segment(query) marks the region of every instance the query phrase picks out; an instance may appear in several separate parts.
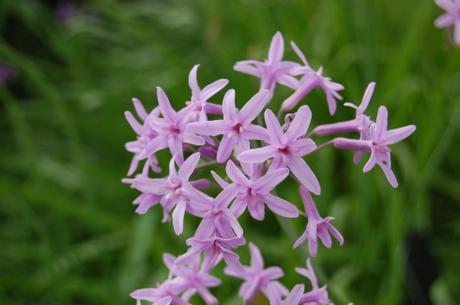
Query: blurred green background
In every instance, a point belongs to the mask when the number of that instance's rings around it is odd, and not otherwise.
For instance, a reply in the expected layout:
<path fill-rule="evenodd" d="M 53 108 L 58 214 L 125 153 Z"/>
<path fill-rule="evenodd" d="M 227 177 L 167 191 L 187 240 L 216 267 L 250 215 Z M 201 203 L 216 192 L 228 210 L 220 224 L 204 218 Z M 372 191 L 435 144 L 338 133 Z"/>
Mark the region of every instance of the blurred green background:
<path fill-rule="evenodd" d="M 190 95 L 187 83 L 188 72 L 194 64 L 200 63 L 199 82 L 205 84 L 219 78 L 229 78 L 241 104 L 257 90 L 257 80 L 231 70 L 235 61 L 249 58 L 264 59 L 272 34 L 279 29 L 287 41 L 294 40 L 303 50 L 314 67 L 325 66 L 325 73 L 345 86 L 344 101 L 359 101 L 368 82 L 375 80 L 378 85 L 369 111 L 374 117 L 379 104 L 386 104 L 390 112 L 390 128 L 415 123 L 418 129 L 410 139 L 393 147 L 394 167 L 401 187 L 392 190 L 379 168 L 366 175 L 361 172 L 362 165 L 353 165 L 352 154 L 325 149 L 308 160 L 322 183 L 323 195 L 316 200 L 322 214 L 336 217 L 335 223 L 347 240 L 343 247 L 321 248 L 315 262 L 335 304 L 424 304 L 425 292 L 435 305 L 452 305 L 460 303 L 460 153 L 460 49 L 450 46 L 448 34 L 433 27 L 433 20 L 442 12 L 431 0 L 349 0 L 295 1 L 291 0 L 179 1 L 117 1 L 95 0 L 80 2 L 0 0 L 0 62 L 16 70 L 18 74 L 0 86 L 0 304 L 60 304 L 134 304 L 128 295 L 133 289 L 150 286 L 167 275 L 160 256 L 165 250 L 177 255 L 185 251 L 184 240 L 192 233 L 197 221 L 187 217 L 185 235 L 175 237 L 171 225 L 161 224 L 161 212 L 156 208 L 143 217 L 135 215 L 131 203 L 137 193 L 119 182 L 126 173 L 132 156 L 124 150 L 124 143 L 135 137 L 123 116 L 124 110 L 132 110 L 131 97 L 140 97 L 149 110 L 156 105 L 154 86 L 162 86 L 178 108 Z M 282 266 L 287 271 L 283 282 L 289 287 L 304 280 L 292 270 L 304 262 L 303 252 L 292 250 L 291 241 L 271 214 L 260 224 L 243 216 L 247 239 L 260 246 L 268 263 Z M 354 112 L 340 105 L 334 118 L 327 114 L 325 98 L 319 91 L 306 98 L 314 113 L 314 124 L 351 118 Z M 226 283 L 214 291 L 224 305 L 242 304 L 237 295 L 239 281 L 221 276 Z M 289 199 L 300 204 L 294 185 L 287 184 L 280 192 Z M 303 232 L 304 220 L 292 221 L 297 234 Z M 274 103 L 275 109 L 289 91 L 281 89 Z M 247 263 L 247 250 L 246 246 L 240 250 L 243 261 Z M 287 58 L 296 59 L 291 51 L 287 51 Z M 254 304 L 266 304 L 260 299 Z"/>

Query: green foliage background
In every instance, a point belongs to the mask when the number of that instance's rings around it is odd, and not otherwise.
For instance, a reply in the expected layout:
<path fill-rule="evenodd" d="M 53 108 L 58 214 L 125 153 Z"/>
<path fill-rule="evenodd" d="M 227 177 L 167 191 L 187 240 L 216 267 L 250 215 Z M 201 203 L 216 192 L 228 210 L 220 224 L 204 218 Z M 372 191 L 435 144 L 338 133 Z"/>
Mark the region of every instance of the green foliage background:
<path fill-rule="evenodd" d="M 276 0 L 194 1 L 122 1 L 90 0 L 80 5 L 76 15 L 66 24 L 57 24 L 51 9 L 37 1 L 2 0 L 0 4 L 0 59 L 16 67 L 20 73 L 13 87 L 0 86 L 0 304 L 113 304 L 134 304 L 127 294 L 134 289 L 149 286 L 167 275 L 160 256 L 165 250 L 177 255 L 185 250 L 184 241 L 193 231 L 196 221 L 188 217 L 185 235 L 174 236 L 170 225 L 161 224 L 159 209 L 154 209 L 144 217 L 136 216 L 130 203 L 137 194 L 120 182 L 126 173 L 131 158 L 122 145 L 135 137 L 123 117 L 123 111 L 132 109 L 130 98 L 137 95 L 149 109 L 155 105 L 154 86 L 162 86 L 179 108 L 189 96 L 187 75 L 193 64 L 201 63 L 199 77 L 202 84 L 221 78 L 229 78 L 241 104 L 257 90 L 257 80 L 231 70 L 235 61 L 250 58 L 264 58 L 272 35 L 278 30 L 299 44 L 314 67 L 325 66 L 326 75 L 345 85 L 344 100 L 358 102 L 368 82 L 374 80 L 378 83 L 370 111 L 374 116 L 379 104 L 387 105 L 390 112 L 390 128 L 415 123 L 418 130 L 409 140 L 393 147 L 394 165 L 400 184 L 399 190 L 392 190 L 379 169 L 364 175 L 353 163 L 351 154 L 325 149 L 309 160 L 323 185 L 323 194 L 317 201 L 322 214 L 331 214 L 346 240 L 344 247 L 321 248 L 315 264 L 320 267 L 321 281 L 327 283 L 335 304 L 404 304 L 414 288 L 407 284 L 405 242 L 408 232 L 415 230 L 424 234 L 429 239 L 429 249 L 438 262 L 439 275 L 430 292 L 436 305 L 458 304 L 460 271 L 459 171 L 460 77 L 460 50 L 449 45 L 447 34 L 433 27 L 434 18 L 442 12 L 430 0 L 333 0 L 311 1 Z M 304 262 L 304 252 L 292 250 L 291 241 L 272 215 L 263 224 L 243 218 L 248 239 L 260 246 L 268 263 L 281 265 L 287 272 L 283 282 L 289 287 L 303 279 L 292 270 Z M 324 95 L 316 92 L 306 99 L 314 113 L 314 123 L 351 118 L 354 112 L 341 106 L 333 119 L 327 113 Z M 215 291 L 224 305 L 242 304 L 237 297 L 238 281 L 225 277 L 226 284 Z M 300 203 L 294 185 L 286 184 L 281 193 L 292 201 Z M 289 91 L 281 90 L 274 103 L 275 109 Z M 297 235 L 302 231 L 303 220 L 292 221 Z M 247 261 L 247 248 L 239 252 Z M 12 20 L 21 27 L 11 27 Z M 287 56 L 295 59 L 289 50 Z"/>

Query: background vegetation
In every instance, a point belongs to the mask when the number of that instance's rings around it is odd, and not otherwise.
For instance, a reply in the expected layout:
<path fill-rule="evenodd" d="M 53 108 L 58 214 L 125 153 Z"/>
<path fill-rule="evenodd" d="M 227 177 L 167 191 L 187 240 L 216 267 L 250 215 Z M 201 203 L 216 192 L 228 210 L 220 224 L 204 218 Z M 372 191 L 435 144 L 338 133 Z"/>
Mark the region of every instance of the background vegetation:
<path fill-rule="evenodd" d="M 414 122 L 418 130 L 409 140 L 394 147 L 394 165 L 401 187 L 393 191 L 379 169 L 364 175 L 352 162 L 352 155 L 325 148 L 309 161 L 323 185 L 323 195 L 317 200 L 321 211 L 336 217 L 337 227 L 343 231 L 347 243 L 329 250 L 320 249 L 316 264 L 321 267 L 321 282 L 327 282 L 335 304 L 424 304 L 425 292 L 436 305 L 459 304 L 460 246 L 460 156 L 460 49 L 450 46 L 447 33 L 434 28 L 433 21 L 442 11 L 430 0 L 348 0 L 296 1 L 290 0 L 178 1 L 119 1 L 97 0 L 74 2 L 2 0 L 0 4 L 0 61 L 16 69 L 17 76 L 0 86 L 0 304 L 60 304 L 134 304 L 127 294 L 134 289 L 149 286 L 165 277 L 166 271 L 160 258 L 165 250 L 179 255 L 196 222 L 189 218 L 184 236 L 176 238 L 170 225 L 161 224 L 159 210 L 155 209 L 143 217 L 136 216 L 130 203 L 137 194 L 119 181 L 126 173 L 131 158 L 122 145 L 135 137 L 123 117 L 123 110 L 132 109 L 130 98 L 137 95 L 150 109 L 155 105 L 154 88 L 161 85 L 179 108 L 189 96 L 187 75 L 193 64 L 201 63 L 199 78 L 203 84 L 222 77 L 229 78 L 241 103 L 257 90 L 256 79 L 231 71 L 235 61 L 248 58 L 263 59 L 272 35 L 279 29 L 288 41 L 295 40 L 305 52 L 314 67 L 324 66 L 327 75 L 345 85 L 344 101 L 359 101 L 368 81 L 377 80 L 377 88 L 369 112 L 375 115 L 379 103 L 387 105 L 390 112 L 390 128 Z M 291 250 L 291 242 L 272 216 L 262 223 L 243 218 L 248 238 L 260 246 L 269 264 L 280 264 L 287 272 L 284 282 L 289 286 L 301 280 L 292 269 L 304 263 L 304 252 Z M 340 106 L 334 119 L 328 116 L 323 94 L 317 92 L 306 99 L 314 113 L 314 122 L 328 122 L 352 117 L 352 111 Z M 238 281 L 225 277 L 226 284 L 215 291 L 224 305 L 242 304 L 237 297 Z M 299 203 L 294 186 L 287 184 L 283 195 Z M 293 222 L 299 235 L 304 223 L 300 220 Z M 282 91 L 275 103 L 280 103 L 288 91 Z M 247 248 L 242 248 L 243 261 L 247 259 Z M 260 298 L 255 304 L 266 304 Z"/>

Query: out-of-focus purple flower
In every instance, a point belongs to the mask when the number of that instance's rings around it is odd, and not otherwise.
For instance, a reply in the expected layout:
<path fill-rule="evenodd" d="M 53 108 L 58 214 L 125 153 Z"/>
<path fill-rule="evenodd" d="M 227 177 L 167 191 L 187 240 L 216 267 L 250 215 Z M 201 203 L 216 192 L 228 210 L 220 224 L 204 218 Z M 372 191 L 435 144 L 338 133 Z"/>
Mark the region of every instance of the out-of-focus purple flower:
<path fill-rule="evenodd" d="M 167 305 L 171 304 L 176 305 L 191 305 L 186 301 L 182 300 L 179 295 L 183 289 L 180 285 L 181 279 L 177 278 L 168 280 L 154 288 L 147 288 L 139 289 L 131 293 L 130 296 L 134 299 L 136 299 L 138 305 L 140 305 L 142 300 L 150 302 L 154 305 Z"/>
<path fill-rule="evenodd" d="M 18 74 L 18 71 L 10 65 L 0 62 L 0 84 L 2 83 L 6 83 L 16 78 Z"/>
<path fill-rule="evenodd" d="M 436 27 L 440 28 L 453 27 L 454 38 L 454 42 L 458 45 L 460 45 L 460 1 L 456 0 L 435 0 L 436 4 L 440 7 L 446 12 L 436 19 L 435 23 Z"/>
<path fill-rule="evenodd" d="M 176 278 L 178 282 L 178 289 L 184 292 L 182 296 L 182 300 L 188 301 L 196 292 L 202 298 L 207 305 L 214 305 L 218 303 L 217 299 L 212 295 L 208 288 L 220 285 L 221 280 L 211 275 L 207 271 L 200 267 L 200 260 L 199 256 L 192 260 L 187 264 L 176 264 L 176 257 L 170 254 L 164 254 L 163 259 L 170 272 L 170 277 Z"/>
<path fill-rule="evenodd" d="M 380 166 L 391 185 L 395 188 L 398 186 L 397 180 L 391 168 L 391 151 L 388 146 L 403 140 L 412 134 L 416 129 L 415 125 L 410 125 L 394 129 L 387 130 L 388 120 L 388 112 L 385 106 L 380 106 L 378 112 L 376 123 L 371 125 L 370 130 L 370 140 L 357 140 L 342 138 L 334 138 L 333 145 L 338 148 L 359 151 L 370 151 L 371 155 L 363 169 L 364 173 L 370 171 L 376 164 Z"/>
<path fill-rule="evenodd" d="M 247 207 L 251 216 L 258 220 L 263 220 L 265 213 L 265 204 L 272 211 L 279 215 L 292 218 L 298 216 L 298 210 L 294 205 L 283 199 L 270 193 L 272 190 L 288 176 L 289 172 L 288 168 L 281 168 L 273 170 L 260 177 L 253 175 L 248 179 L 230 159 L 227 163 L 226 170 L 228 176 L 237 187 L 238 191 L 235 202 L 232 206 L 232 211 L 236 217 L 239 217 Z"/>
<path fill-rule="evenodd" d="M 303 294 L 300 303 L 302 304 L 323 305 L 327 305 L 331 304 L 332 305 L 329 299 L 327 290 L 327 286 L 319 287 L 317 279 L 311 264 L 310 257 L 306 261 L 306 268 L 298 268 L 300 267 L 295 268 L 296 272 L 308 278 L 312 286 L 312 290 L 309 291 Z"/>
<path fill-rule="evenodd" d="M 137 135 L 137 140 L 128 142 L 125 146 L 128 151 L 133 153 L 134 156 L 128 171 L 128 176 L 134 174 L 141 160 L 146 159 L 142 172 L 142 173 L 147 176 L 149 168 L 150 169 L 158 174 L 161 170 L 158 166 L 158 161 L 154 152 L 147 151 L 147 145 L 156 138 L 158 134 L 152 128 L 149 123 L 149 120 L 153 117 L 158 116 L 159 111 L 155 109 L 148 115 L 140 100 L 133 97 L 132 101 L 137 114 L 142 123 L 138 122 L 130 111 L 125 111 L 125 116 L 128 122 Z"/>
<path fill-rule="evenodd" d="M 321 66 L 318 71 L 313 70 L 307 61 L 304 55 L 293 41 L 291 45 L 294 51 L 304 64 L 304 66 L 294 68 L 289 72 L 293 75 L 303 75 L 298 85 L 293 89 L 295 89 L 294 93 L 285 100 L 281 106 L 283 111 L 287 111 L 293 109 L 300 101 L 304 97 L 314 89 L 320 87 L 325 92 L 329 111 L 331 115 L 335 113 L 336 109 L 336 100 L 341 100 L 342 98 L 338 92 L 339 91 L 345 89 L 342 85 L 334 82 L 328 77 L 322 75 L 323 68 Z"/>
<path fill-rule="evenodd" d="M 55 16 L 58 22 L 64 24 L 68 22 L 72 17 L 74 17 L 77 11 L 77 6 L 75 2 L 70 0 L 60 0 L 62 1 L 58 1 L 55 11 Z"/>
<path fill-rule="evenodd" d="M 272 158 L 272 168 L 286 167 L 290 169 L 294 176 L 313 193 L 319 194 L 321 190 L 319 182 L 311 169 L 302 158 L 316 149 L 316 145 L 311 139 L 304 137 L 311 120 L 311 111 L 307 105 L 300 107 L 285 134 L 279 122 L 271 110 L 267 109 L 265 113 L 265 121 L 267 126 L 269 138 L 267 142 L 268 146 L 248 150 L 238 155 L 238 159 L 242 162 L 255 163 L 261 163 L 268 159 Z"/>
<path fill-rule="evenodd" d="M 301 301 L 304 291 L 305 288 L 303 284 L 301 284 L 295 285 L 291 291 L 283 301 L 281 297 L 281 296 L 276 287 L 274 287 L 274 284 L 270 284 L 269 287 L 269 299 L 270 305 L 298 305 L 302 304 Z"/>
<path fill-rule="evenodd" d="M 151 126 L 159 135 L 156 137 L 147 144 L 146 151 L 152 153 L 168 147 L 172 155 L 176 156 L 176 160 L 178 164 L 182 164 L 184 160 L 183 153 L 183 143 L 186 143 L 199 146 L 205 144 L 204 139 L 192 133 L 187 127 L 190 120 L 190 115 L 194 108 L 187 107 L 177 112 L 173 109 L 164 91 L 159 87 L 157 87 L 157 96 L 159 105 L 159 109 L 163 118 L 153 117 L 149 122 Z"/>
<path fill-rule="evenodd" d="M 284 50 L 284 41 L 280 32 L 277 32 L 273 37 L 270 46 L 268 57 L 264 62 L 253 60 L 248 60 L 237 62 L 234 67 L 234 70 L 260 78 L 261 82 L 260 87 L 262 89 L 274 90 L 277 83 L 278 83 L 293 89 L 297 87 L 299 81 L 295 78 L 289 75 L 290 70 L 299 65 L 289 61 L 282 61 Z"/>
<path fill-rule="evenodd" d="M 368 115 L 364 114 L 368 106 L 373 94 L 375 86 L 375 82 L 371 82 L 367 87 L 361 102 L 359 106 L 349 103 L 343 104 L 356 110 L 356 115 L 354 119 L 347 121 L 329 124 L 320 125 L 315 128 L 313 132 L 318 135 L 328 135 L 336 133 L 345 132 L 359 132 L 360 136 L 360 140 L 370 140 L 370 128 L 372 123 L 373 123 Z M 360 151 L 355 152 L 354 162 L 357 163 L 360 161 L 362 152 Z"/>
<path fill-rule="evenodd" d="M 217 115 L 222 113 L 221 105 L 216 104 L 208 102 L 208 98 L 209 99 L 223 89 L 228 83 L 228 79 L 220 79 L 208 85 L 202 89 L 199 87 L 197 79 L 197 71 L 200 65 L 195 65 L 190 72 L 188 81 L 192 93 L 190 101 L 187 101 L 186 104 L 193 108 L 193 112 L 197 115 L 197 120 L 203 121 L 207 121 L 207 114 L 213 114 Z"/>
<path fill-rule="evenodd" d="M 262 139 L 266 139 L 266 133 L 264 128 L 251 123 L 264 108 L 270 99 L 271 95 L 268 90 L 261 90 L 248 101 L 239 112 L 235 106 L 235 90 L 229 90 L 225 95 L 223 103 L 223 119 L 221 120 L 193 122 L 188 125 L 189 130 L 204 136 L 214 136 L 222 134 L 223 136 L 220 142 L 217 154 L 217 161 L 221 163 L 226 161 L 230 156 L 235 147 L 238 153 L 249 148 L 249 140 Z"/>
<path fill-rule="evenodd" d="M 189 181 L 190 177 L 198 164 L 200 157 L 199 152 L 192 155 L 180 166 L 179 171 L 176 171 L 174 158 L 171 159 L 169 169 L 169 176 L 166 178 L 150 178 L 139 174 L 135 179 L 125 179 L 124 182 L 131 184 L 132 187 L 140 191 L 144 194 L 150 195 L 160 202 L 164 210 L 168 212 L 174 208 L 172 216 L 174 229 L 177 235 L 182 234 L 184 215 L 186 210 L 193 212 L 194 210 L 193 204 L 184 192 L 185 188 L 190 189 L 194 185 L 201 188 L 207 186 L 207 181 L 202 179 L 193 181 Z M 141 214 L 145 213 L 153 205 L 150 200 L 144 206 L 140 205 L 136 211 Z"/>
<path fill-rule="evenodd" d="M 339 231 L 330 223 L 335 218 L 331 217 L 321 218 L 309 191 L 304 187 L 300 185 L 299 192 L 304 204 L 305 212 L 308 219 L 308 223 L 304 232 L 295 243 L 294 246 L 296 248 L 302 244 L 306 240 L 308 240 L 310 255 L 314 257 L 317 253 L 317 240 L 320 239 L 325 247 L 330 248 L 332 245 L 331 234 L 342 246 L 344 240 Z"/>
<path fill-rule="evenodd" d="M 250 243 L 249 245 L 251 257 L 251 262 L 250 266 L 243 266 L 244 271 L 242 274 L 240 269 L 235 270 L 230 267 L 225 268 L 225 274 L 241 279 L 245 281 L 240 287 L 239 294 L 245 302 L 245 304 L 249 304 L 255 297 L 261 291 L 267 298 L 269 297 L 268 286 L 272 284 L 272 289 L 276 289 L 282 291 L 283 295 L 287 295 L 288 293 L 287 289 L 278 281 L 284 274 L 280 267 L 269 267 L 264 269 L 264 261 L 259 249 L 254 244 Z"/>

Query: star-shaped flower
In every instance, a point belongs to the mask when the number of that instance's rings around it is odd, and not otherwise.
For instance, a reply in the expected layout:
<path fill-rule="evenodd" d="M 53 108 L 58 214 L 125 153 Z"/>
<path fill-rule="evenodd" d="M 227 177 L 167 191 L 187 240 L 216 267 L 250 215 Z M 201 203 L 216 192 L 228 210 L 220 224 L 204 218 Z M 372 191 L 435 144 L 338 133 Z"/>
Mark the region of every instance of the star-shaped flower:
<path fill-rule="evenodd" d="M 233 162 L 229 160 L 226 167 L 227 174 L 237 188 L 238 192 L 235 202 L 232 206 L 232 210 L 236 217 L 239 217 L 247 207 L 251 216 L 258 220 L 263 220 L 265 213 L 265 205 L 276 214 L 286 217 L 294 218 L 298 216 L 298 210 L 294 205 L 283 199 L 270 193 L 272 190 L 288 176 L 289 172 L 288 168 L 281 168 L 270 171 L 261 177 L 254 175 L 248 179 Z"/>
<path fill-rule="evenodd" d="M 296 248 L 302 244 L 306 240 L 308 240 L 310 255 L 314 257 L 317 253 L 317 242 L 318 236 L 325 247 L 330 248 L 332 245 L 332 241 L 330 235 L 334 236 L 341 246 L 343 244 L 344 240 L 339 231 L 330 223 L 334 218 L 330 217 L 322 218 L 319 214 L 311 195 L 305 187 L 299 186 L 299 192 L 304 204 L 305 212 L 308 219 L 308 223 L 304 232 L 295 243 L 294 246 Z"/>
<path fill-rule="evenodd" d="M 271 42 L 267 59 L 262 62 L 254 60 L 248 60 L 237 62 L 234 67 L 234 70 L 260 78 L 261 82 L 260 89 L 267 89 L 273 91 L 277 83 L 279 83 L 293 89 L 298 85 L 298 80 L 290 75 L 289 76 L 289 71 L 296 67 L 296 63 L 288 61 L 282 61 L 284 50 L 284 41 L 280 32 L 277 32 L 273 37 Z"/>
<path fill-rule="evenodd" d="M 342 98 L 338 92 L 339 91 L 345 89 L 342 85 L 334 82 L 328 77 L 322 75 L 323 68 L 322 67 L 317 71 L 313 70 L 308 63 L 304 55 L 293 41 L 291 45 L 294 51 L 304 64 L 304 66 L 294 68 L 289 72 L 293 75 L 302 75 L 302 78 L 296 87 L 294 93 L 285 100 L 282 105 L 283 112 L 293 109 L 300 101 L 304 97 L 314 89 L 320 87 L 325 92 L 327 100 L 329 111 L 331 115 L 335 113 L 336 109 L 336 100 L 341 100 Z"/>
<path fill-rule="evenodd" d="M 171 304 L 178 305 L 191 305 L 186 301 L 182 300 L 179 295 L 181 294 L 183 290 L 180 286 L 180 279 L 170 279 L 161 284 L 159 284 L 154 288 L 145 288 L 136 290 L 129 295 L 137 301 L 137 305 L 141 305 L 142 300 L 150 302 L 154 305 L 167 305 Z"/>
<path fill-rule="evenodd" d="M 207 121 L 207 114 L 221 114 L 222 112 L 220 105 L 208 102 L 209 99 L 220 91 L 228 84 L 228 80 L 224 79 L 220 79 L 208 85 L 202 89 L 199 87 L 197 79 L 197 71 L 200 65 L 195 65 L 190 72 L 188 81 L 192 94 L 190 101 L 187 102 L 187 105 L 193 108 L 193 112 L 197 114 L 197 120 L 202 121 Z"/>
<path fill-rule="evenodd" d="M 371 155 L 363 169 L 364 173 L 370 171 L 376 164 L 380 166 L 390 184 L 395 188 L 398 186 L 397 180 L 391 168 L 391 151 L 389 146 L 403 140 L 412 134 L 416 129 L 415 125 L 410 125 L 394 129 L 387 130 L 388 120 L 388 112 L 385 106 L 380 106 L 378 112 L 376 123 L 371 125 L 369 132 L 370 138 L 367 140 L 357 140 L 342 138 L 338 138 L 334 139 L 333 143 L 335 147 L 343 149 L 349 149 L 357 151 L 370 151 Z"/>
<path fill-rule="evenodd" d="M 270 305 L 298 305 L 302 304 L 301 301 L 304 291 L 305 288 L 303 284 L 301 284 L 295 285 L 291 291 L 283 301 L 279 292 L 278 293 L 272 283 L 269 288 L 272 291 L 269 293 L 269 297 Z"/>
<path fill-rule="evenodd" d="M 125 179 L 124 182 L 132 185 L 130 186 L 146 194 L 148 194 L 159 200 L 166 212 L 174 209 L 172 216 L 174 229 L 177 235 L 182 234 L 184 216 L 186 209 L 193 213 L 194 209 L 193 204 L 188 196 L 183 192 L 186 188 L 189 190 L 195 186 L 201 188 L 206 187 L 208 183 L 203 179 L 192 181 L 189 180 L 199 161 L 200 157 L 200 153 L 195 153 L 188 158 L 180 167 L 177 172 L 175 165 L 175 158 L 171 159 L 169 167 L 169 176 L 166 178 L 150 178 L 139 174 L 135 179 Z M 144 206 L 139 206 L 137 212 L 143 214 L 155 203 L 150 202 L 146 202 Z"/>
<path fill-rule="evenodd" d="M 251 149 L 243 152 L 237 157 L 239 161 L 251 163 L 261 163 L 268 159 L 272 158 L 272 168 L 287 167 L 296 178 L 312 192 L 316 194 L 320 193 L 320 186 L 318 181 L 312 170 L 302 158 L 316 149 L 316 145 L 311 139 L 304 137 L 311 120 L 311 112 L 308 106 L 300 107 L 285 134 L 280 124 L 271 110 L 267 109 L 265 113 L 265 121 L 267 126 L 269 139 L 267 140 L 268 145 L 260 148 Z"/>
<path fill-rule="evenodd" d="M 235 90 L 229 90 L 225 95 L 223 103 L 223 119 L 221 120 L 193 122 L 188 125 L 189 130 L 204 136 L 215 136 L 223 133 L 217 153 L 217 161 L 221 163 L 226 161 L 230 156 L 235 146 L 239 152 L 249 148 L 249 140 L 262 139 L 266 138 L 265 130 L 261 127 L 251 123 L 264 108 L 271 97 L 270 91 L 265 90 L 261 90 L 248 101 L 239 112 L 235 106 Z"/>
<path fill-rule="evenodd" d="M 225 268 L 225 274 L 242 279 L 245 281 L 240 287 L 239 294 L 248 305 L 251 302 L 259 292 L 261 292 L 268 297 L 268 292 L 267 290 L 269 285 L 278 285 L 278 289 L 282 290 L 287 294 L 286 288 L 280 283 L 278 281 L 284 274 L 280 267 L 269 267 L 264 269 L 264 261 L 259 249 L 254 244 L 250 243 L 249 245 L 251 257 L 251 262 L 250 266 L 243 266 L 244 271 L 242 274 L 240 269 L 235 270 L 230 267 Z"/>
<path fill-rule="evenodd" d="M 172 155 L 176 156 L 178 164 L 182 164 L 184 160 L 183 153 L 183 143 L 186 143 L 194 145 L 202 145 L 205 143 L 204 139 L 194 134 L 188 130 L 187 125 L 190 120 L 190 115 L 194 108 L 187 107 L 177 112 L 173 109 L 164 91 L 159 87 L 157 87 L 157 97 L 162 118 L 153 118 L 150 121 L 151 126 L 158 134 L 147 146 L 146 150 L 155 152 L 168 147 Z"/>
<path fill-rule="evenodd" d="M 454 42 L 458 45 L 460 45 L 460 1 L 456 0 L 435 0 L 436 4 L 440 7 L 445 10 L 445 13 L 436 19 L 435 23 L 436 27 L 440 28 L 453 27 L 454 37 Z"/>
<path fill-rule="evenodd" d="M 312 290 L 303 294 L 300 303 L 303 304 L 326 305 L 332 304 L 329 299 L 327 290 L 327 286 L 319 287 L 318 282 L 311 263 L 310 258 L 308 258 L 306 262 L 307 268 L 298 268 L 300 267 L 295 268 L 296 272 L 308 278 L 312 286 Z"/>

